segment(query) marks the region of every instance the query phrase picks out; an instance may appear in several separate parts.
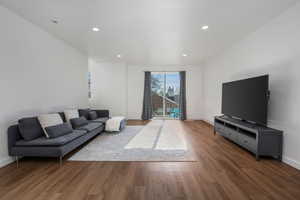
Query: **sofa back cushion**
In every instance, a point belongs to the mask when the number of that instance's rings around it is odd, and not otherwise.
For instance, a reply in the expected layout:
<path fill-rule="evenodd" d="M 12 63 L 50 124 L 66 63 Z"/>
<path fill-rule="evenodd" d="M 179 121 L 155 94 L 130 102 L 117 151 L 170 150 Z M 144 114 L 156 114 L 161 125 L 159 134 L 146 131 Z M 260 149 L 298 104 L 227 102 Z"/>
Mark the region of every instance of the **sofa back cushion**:
<path fill-rule="evenodd" d="M 66 120 L 66 122 L 70 122 L 70 119 L 77 118 L 79 118 L 79 114 L 78 110 L 65 110 L 64 113 Z"/>
<path fill-rule="evenodd" d="M 45 128 L 48 127 L 57 125 L 62 124 L 63 124 L 63 120 L 62 119 L 58 113 L 54 113 L 56 114 L 46 114 L 38 116 L 38 119 L 42 127 L 47 138 L 49 138 L 49 136 Z"/>
<path fill-rule="evenodd" d="M 70 121 L 72 125 L 73 128 L 75 129 L 88 124 L 88 122 L 86 118 L 82 116 L 83 117 L 75 118 L 71 119 Z"/>
<path fill-rule="evenodd" d="M 69 123 L 62 123 L 64 124 L 60 124 L 52 126 L 46 127 L 45 129 L 49 137 L 50 138 L 54 138 L 62 136 L 73 132 L 73 130 Z"/>
<path fill-rule="evenodd" d="M 79 117 L 83 117 L 82 116 L 86 118 L 87 119 L 89 119 L 89 112 L 92 111 L 88 108 L 89 109 L 80 109 L 78 110 L 79 114 Z"/>
<path fill-rule="evenodd" d="M 99 117 L 98 116 L 96 111 L 90 111 L 89 114 L 89 119 L 91 120 L 95 120 Z"/>
<path fill-rule="evenodd" d="M 43 130 L 37 118 L 38 117 L 32 117 L 30 118 L 23 118 L 18 121 L 18 123 L 19 131 L 22 137 L 27 141 L 35 139 L 39 137 L 43 136 Z"/>
<path fill-rule="evenodd" d="M 62 119 L 64 121 L 62 122 L 67 122 L 66 119 L 64 112 L 58 112 L 58 113 Z"/>

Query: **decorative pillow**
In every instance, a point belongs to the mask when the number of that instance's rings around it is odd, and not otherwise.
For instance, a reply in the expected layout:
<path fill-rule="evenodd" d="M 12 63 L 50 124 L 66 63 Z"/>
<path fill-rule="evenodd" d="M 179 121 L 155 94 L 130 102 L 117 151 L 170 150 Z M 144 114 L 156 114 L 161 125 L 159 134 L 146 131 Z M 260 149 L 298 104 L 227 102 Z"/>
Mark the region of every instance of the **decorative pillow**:
<path fill-rule="evenodd" d="M 19 125 L 18 123 L 20 133 L 23 138 L 27 141 L 35 139 L 44 135 L 43 130 L 36 116 L 31 118 L 23 118 L 19 120 Z"/>
<path fill-rule="evenodd" d="M 80 118 L 75 118 L 70 120 L 71 123 L 73 128 L 75 129 L 88 124 L 88 122 L 86 118 L 84 117 L 78 117 Z"/>
<path fill-rule="evenodd" d="M 45 128 L 46 131 L 49 137 L 50 138 L 54 138 L 68 134 L 73 132 L 73 130 L 69 124 L 70 123 L 64 123 L 62 124 L 56 125 L 48 127 Z"/>
<path fill-rule="evenodd" d="M 63 124 L 63 121 L 59 114 L 55 113 L 56 114 L 46 114 L 38 116 L 38 119 L 42 127 L 47 138 L 49 138 L 49 136 L 46 130 L 44 129 L 47 127 L 54 126 L 59 124 Z"/>
<path fill-rule="evenodd" d="M 95 111 L 90 111 L 89 114 L 89 118 L 90 120 L 94 120 L 98 118 L 97 112 Z"/>
<path fill-rule="evenodd" d="M 89 112 L 92 111 L 88 108 L 89 109 L 80 109 L 78 110 L 79 114 L 80 117 L 84 116 L 87 120 L 89 116 Z"/>
<path fill-rule="evenodd" d="M 67 122 L 70 122 L 70 119 L 77 118 L 79 118 L 79 115 L 78 110 L 66 110 L 64 111 L 65 117 Z"/>

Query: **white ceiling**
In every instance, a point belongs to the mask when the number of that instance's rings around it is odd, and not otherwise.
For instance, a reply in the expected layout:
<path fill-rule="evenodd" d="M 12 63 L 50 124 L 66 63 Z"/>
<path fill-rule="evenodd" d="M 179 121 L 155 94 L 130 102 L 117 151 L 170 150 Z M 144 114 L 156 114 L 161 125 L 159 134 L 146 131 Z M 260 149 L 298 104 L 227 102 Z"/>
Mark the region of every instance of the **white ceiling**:
<path fill-rule="evenodd" d="M 298 0 L 21 0 L 0 0 L 1 4 L 50 32 L 94 58 L 108 60 L 115 60 L 117 54 L 122 54 L 122 60 L 132 64 L 163 65 L 197 64 L 209 57 L 218 53 L 255 30 L 294 4 Z M 90 30 L 95 26 L 100 27 L 100 32 L 94 32 Z M 202 25 L 208 25 L 209 29 L 205 31 L 201 30 Z M 60 23 L 54 24 L 50 19 L 57 19 Z M 183 52 L 189 56 L 183 57 Z"/>

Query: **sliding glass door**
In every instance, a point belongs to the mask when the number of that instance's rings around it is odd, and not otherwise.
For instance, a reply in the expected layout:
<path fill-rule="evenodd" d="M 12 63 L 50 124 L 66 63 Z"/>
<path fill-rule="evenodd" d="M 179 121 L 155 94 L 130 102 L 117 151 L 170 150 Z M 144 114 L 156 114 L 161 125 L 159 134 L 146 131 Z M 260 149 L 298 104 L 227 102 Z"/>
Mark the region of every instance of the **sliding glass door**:
<path fill-rule="evenodd" d="M 151 75 L 152 105 L 153 111 L 153 117 L 159 117 L 173 119 L 178 119 L 179 117 L 179 97 L 180 83 L 180 79 L 179 72 L 152 72 Z"/>

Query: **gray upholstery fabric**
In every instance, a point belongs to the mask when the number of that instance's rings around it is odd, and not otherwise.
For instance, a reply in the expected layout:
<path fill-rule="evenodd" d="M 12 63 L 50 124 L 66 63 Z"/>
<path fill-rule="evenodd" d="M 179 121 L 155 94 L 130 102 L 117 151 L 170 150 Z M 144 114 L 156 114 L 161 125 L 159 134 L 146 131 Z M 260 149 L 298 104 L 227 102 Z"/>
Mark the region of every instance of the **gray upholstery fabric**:
<path fill-rule="evenodd" d="M 68 153 L 84 143 L 97 135 L 101 132 L 103 131 L 103 127 L 100 127 L 88 133 L 87 133 L 80 137 L 64 145 L 60 146 L 12 146 L 10 150 L 9 151 L 9 155 L 12 156 L 24 156 L 45 157 L 57 157 L 66 155 Z M 12 127 L 11 132 L 11 133 L 15 131 Z"/>
<path fill-rule="evenodd" d="M 101 123 L 88 123 L 88 124 L 77 128 L 76 130 L 80 130 L 93 131 L 93 130 L 98 128 L 102 126 L 105 126 Z"/>
<path fill-rule="evenodd" d="M 75 131 L 71 133 L 69 133 L 69 134 L 54 138 L 50 138 L 50 139 L 45 137 L 41 137 L 30 141 L 20 140 L 16 142 L 15 146 L 61 146 L 76 139 L 77 138 L 87 133 L 84 131 Z"/>
<path fill-rule="evenodd" d="M 61 137 L 46 139 L 42 131 L 42 137 L 37 138 L 31 141 L 25 141 L 21 134 L 19 129 L 19 125 L 14 125 L 9 127 L 7 132 L 8 136 L 7 135 L 8 141 L 7 139 L 8 145 L 8 152 L 10 156 L 22 156 L 45 157 L 56 157 L 63 156 L 89 140 L 99 134 L 104 130 L 104 123 L 89 123 L 96 125 L 91 125 L 82 130 L 75 130 L 70 134 L 65 135 Z M 96 110 L 98 116 L 103 117 L 109 117 L 109 110 Z M 92 131 L 86 131 L 90 129 Z"/>
<path fill-rule="evenodd" d="M 186 73 L 185 71 L 181 71 L 180 74 L 180 94 L 179 103 L 180 115 L 180 119 L 182 120 L 186 120 L 187 116 L 186 115 Z"/>
<path fill-rule="evenodd" d="M 94 120 L 90 120 L 89 122 L 93 122 L 102 123 L 106 123 L 106 121 L 110 118 L 106 117 L 102 117 L 104 118 L 98 118 Z"/>
<path fill-rule="evenodd" d="M 62 136 L 73 132 L 73 130 L 69 123 L 65 123 L 57 125 L 53 126 L 47 127 L 45 129 L 49 137 L 50 138 L 54 138 Z"/>
<path fill-rule="evenodd" d="M 96 111 L 90 111 L 89 114 L 89 120 L 96 120 L 98 118 L 97 113 Z"/>
<path fill-rule="evenodd" d="M 23 139 L 24 139 L 21 135 L 19 130 L 19 126 L 17 125 L 13 125 L 8 128 L 7 133 L 8 135 L 7 136 L 8 152 L 10 156 L 11 154 L 11 150 L 14 145 L 15 145 L 16 141 Z"/>
<path fill-rule="evenodd" d="M 31 118 L 23 118 L 19 120 L 19 128 L 21 136 L 25 139 L 23 140 L 32 140 L 36 138 L 40 137 L 44 135 L 43 130 L 36 116 Z"/>
<path fill-rule="evenodd" d="M 89 112 L 94 111 L 96 111 L 97 115 L 98 118 L 109 117 L 109 110 L 98 110 L 84 109 L 80 109 L 78 110 L 80 118 L 82 116 L 83 116 L 87 119 L 89 119 Z"/>
<path fill-rule="evenodd" d="M 67 122 L 66 119 L 64 112 L 58 112 L 58 113 L 62 119 L 64 121 L 62 122 Z"/>
<path fill-rule="evenodd" d="M 144 89 L 143 106 L 142 115 L 142 119 L 144 120 L 148 120 L 152 118 L 152 106 L 151 89 L 151 72 L 145 72 Z"/>
<path fill-rule="evenodd" d="M 96 111 L 98 118 L 105 118 L 103 117 L 109 118 L 109 110 L 93 110 Z"/>
<path fill-rule="evenodd" d="M 86 118 L 87 119 L 89 119 L 89 112 L 92 111 L 88 108 L 86 109 L 80 109 L 78 110 L 80 118 L 81 116 L 82 118 L 82 116 Z"/>
<path fill-rule="evenodd" d="M 76 129 L 82 126 L 84 126 L 88 124 L 88 122 L 86 118 L 82 116 L 82 117 L 70 119 L 70 121 L 72 125 L 73 128 Z"/>

